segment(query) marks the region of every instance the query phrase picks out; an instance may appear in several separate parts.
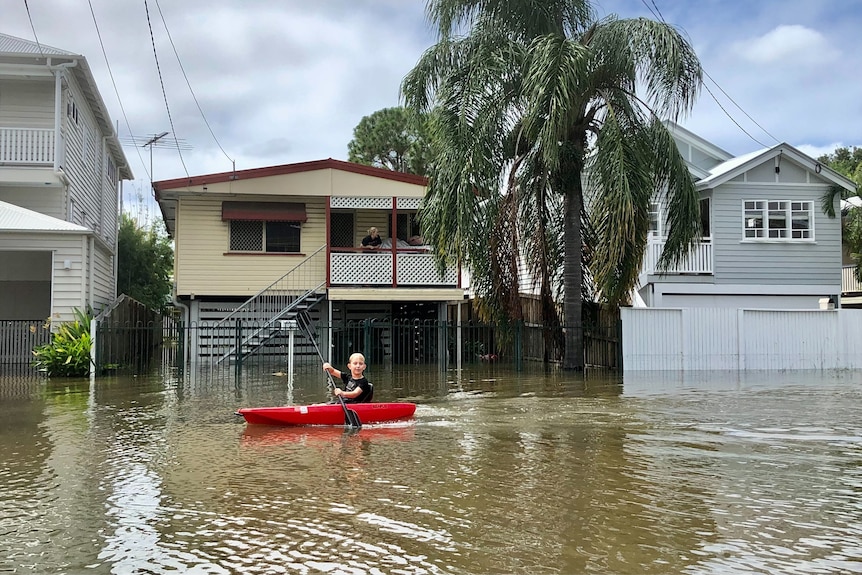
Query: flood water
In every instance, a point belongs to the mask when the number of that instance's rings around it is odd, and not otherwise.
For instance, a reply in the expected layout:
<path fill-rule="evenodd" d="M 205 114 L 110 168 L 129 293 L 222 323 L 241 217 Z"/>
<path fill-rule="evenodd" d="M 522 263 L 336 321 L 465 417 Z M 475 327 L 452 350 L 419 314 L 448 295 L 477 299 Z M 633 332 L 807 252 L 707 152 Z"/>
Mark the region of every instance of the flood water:
<path fill-rule="evenodd" d="M 319 372 L 298 373 L 292 383 L 282 374 L 207 374 L 74 380 L 0 379 L 0 573 L 85 573 L 580 574 L 862 573 L 862 373 L 652 375 L 626 378 L 523 372 L 485 366 L 458 374 L 416 371 L 369 373 L 378 401 L 405 400 L 419 404 L 413 421 L 365 427 L 352 435 L 340 429 L 249 426 L 233 413 L 240 407 L 326 401 L 325 381 Z"/>

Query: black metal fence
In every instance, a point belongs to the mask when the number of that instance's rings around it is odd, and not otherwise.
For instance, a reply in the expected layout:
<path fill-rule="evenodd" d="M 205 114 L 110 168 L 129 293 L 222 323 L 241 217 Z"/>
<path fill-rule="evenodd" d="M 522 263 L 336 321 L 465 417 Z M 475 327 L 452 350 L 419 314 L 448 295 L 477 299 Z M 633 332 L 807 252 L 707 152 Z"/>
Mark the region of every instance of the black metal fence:
<path fill-rule="evenodd" d="M 290 364 L 295 370 L 319 369 L 319 358 L 306 330 L 290 323 L 282 325 L 253 346 L 248 345 L 249 335 L 260 332 L 261 325 L 245 322 L 219 326 L 206 323 L 186 325 L 169 316 L 156 316 L 150 321 L 123 321 L 124 313 L 97 322 L 93 344 L 96 376 L 114 373 L 147 373 L 156 368 L 185 369 L 189 366 L 214 370 L 285 370 Z M 346 323 L 312 325 L 313 335 L 323 354 L 339 365 L 346 363 L 350 353 L 359 352 L 365 355 L 369 366 L 432 365 L 445 369 L 460 365 L 495 363 L 521 369 L 525 362 L 558 364 L 562 358 L 563 328 L 548 329 L 539 325 L 518 324 L 509 330 L 476 322 L 398 321 L 365 320 Z M 0 321 L 0 375 L 32 373 L 32 348 L 50 342 L 50 329 L 41 321 Z M 583 330 L 585 362 L 588 368 L 621 369 L 620 327 L 615 324 L 607 327 L 575 328 Z"/>
<path fill-rule="evenodd" d="M 158 322 L 130 323 L 102 322 L 96 330 L 96 373 L 141 371 L 155 362 L 183 368 L 188 365 L 216 370 L 264 369 L 278 371 L 291 366 L 295 369 L 319 369 L 320 362 L 314 343 L 318 344 L 322 354 L 341 366 L 353 352 L 363 353 L 369 365 L 433 365 L 443 369 L 459 365 L 498 363 L 521 369 L 525 362 L 558 363 L 563 358 L 559 345 L 564 339 L 563 328 L 547 329 L 542 326 L 519 324 L 508 330 L 487 324 L 467 322 L 459 324 L 433 321 L 389 321 L 369 320 L 329 325 L 318 323 L 311 326 L 312 333 L 290 321 L 266 332 L 266 336 L 250 341 L 251 336 L 258 336 L 264 326 L 251 322 L 236 321 L 233 325 L 195 324 L 188 326 L 166 317 Z M 603 328 L 583 329 L 585 361 L 588 368 L 618 369 L 620 365 L 619 325 Z"/>

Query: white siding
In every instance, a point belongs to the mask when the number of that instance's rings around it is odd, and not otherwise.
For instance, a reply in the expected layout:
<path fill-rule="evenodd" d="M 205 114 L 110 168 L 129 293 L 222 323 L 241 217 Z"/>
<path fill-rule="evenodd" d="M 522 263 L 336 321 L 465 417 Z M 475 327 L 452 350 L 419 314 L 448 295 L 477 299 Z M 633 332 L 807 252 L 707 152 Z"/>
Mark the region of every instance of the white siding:
<path fill-rule="evenodd" d="M 0 186 L 0 200 L 65 221 L 65 200 L 63 190 L 55 187 L 29 187 L 25 188 L 5 187 Z"/>
<path fill-rule="evenodd" d="M 623 328 L 623 364 L 625 372 L 644 371 L 767 370 L 862 369 L 862 350 L 857 343 L 862 340 L 862 310 L 846 309 L 828 311 L 814 310 L 791 310 L 636 308 L 622 308 L 621 313 Z"/>
<path fill-rule="evenodd" d="M 0 126 L 12 128 L 54 128 L 54 85 L 53 78 L 39 81 L 0 80 Z"/>

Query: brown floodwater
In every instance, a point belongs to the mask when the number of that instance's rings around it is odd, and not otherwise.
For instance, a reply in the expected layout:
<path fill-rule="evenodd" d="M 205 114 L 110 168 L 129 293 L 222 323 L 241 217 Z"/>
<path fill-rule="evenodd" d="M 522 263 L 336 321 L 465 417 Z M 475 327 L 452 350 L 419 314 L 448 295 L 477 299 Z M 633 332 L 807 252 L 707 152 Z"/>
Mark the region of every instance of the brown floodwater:
<path fill-rule="evenodd" d="M 404 400 L 418 403 L 415 419 L 346 433 L 341 429 L 249 426 L 233 413 L 240 407 L 326 401 L 325 379 L 316 369 L 295 374 L 211 372 L 81 380 L 0 379 L 0 573 L 83 573 L 582 574 L 862 573 L 862 373 L 817 373 L 606 376 L 511 370 L 485 365 L 458 373 L 416 368 L 370 373 L 377 401 Z"/>

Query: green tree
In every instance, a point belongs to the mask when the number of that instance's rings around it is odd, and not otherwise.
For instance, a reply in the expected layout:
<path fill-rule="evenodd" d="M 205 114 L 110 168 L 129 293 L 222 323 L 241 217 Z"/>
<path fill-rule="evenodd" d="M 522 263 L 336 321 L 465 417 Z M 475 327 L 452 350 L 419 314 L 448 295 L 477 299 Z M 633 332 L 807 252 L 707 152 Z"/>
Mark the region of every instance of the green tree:
<path fill-rule="evenodd" d="M 348 145 L 348 157 L 349 161 L 396 171 L 426 176 L 430 145 L 428 136 L 427 119 L 424 114 L 416 114 L 402 107 L 393 107 L 379 110 L 362 118 L 354 130 L 354 136 Z"/>
<path fill-rule="evenodd" d="M 853 146 L 852 149 L 848 147 L 840 147 L 830 154 L 824 155 L 818 158 L 818 162 L 826 165 L 837 172 L 854 181 L 858 186 L 862 186 L 862 147 Z"/>
<path fill-rule="evenodd" d="M 585 283 L 581 264 L 589 262 L 595 288 L 607 301 L 624 301 L 636 283 L 647 243 L 650 201 L 665 193 L 670 211 L 668 241 L 660 263 L 664 267 L 680 260 L 700 235 L 698 195 L 682 157 L 662 120 L 674 120 L 691 109 L 701 85 L 702 69 L 692 47 L 673 26 L 645 19 L 620 19 L 612 15 L 598 21 L 588 0 L 429 0 L 427 15 L 438 31 L 438 40 L 407 75 L 401 87 L 409 107 L 433 114 L 431 132 L 435 147 L 428 194 L 423 207 L 423 233 L 435 245 L 440 261 L 460 259 L 468 265 L 480 295 L 493 294 L 488 303 L 515 318 L 508 303 L 517 297 L 516 255 L 521 250 L 547 296 L 551 292 L 556 256 L 562 257 L 563 323 L 566 327 L 563 368 L 583 368 L 582 314 Z"/>
<path fill-rule="evenodd" d="M 148 228 L 141 226 L 130 215 L 123 213 L 121 220 L 118 244 L 118 293 L 124 293 L 152 309 L 162 311 L 168 307 L 168 301 L 171 291 L 170 279 L 173 267 L 173 250 L 168 237 L 161 227 L 155 224 Z"/>
<path fill-rule="evenodd" d="M 862 208 L 855 207 L 848 210 L 842 219 L 843 232 L 842 237 L 845 250 L 856 265 L 856 277 L 862 282 Z M 862 186 L 862 147 L 855 147 L 851 148 L 845 147 L 839 147 L 833 153 L 821 156 L 817 160 L 855 182 L 857 186 Z"/>

